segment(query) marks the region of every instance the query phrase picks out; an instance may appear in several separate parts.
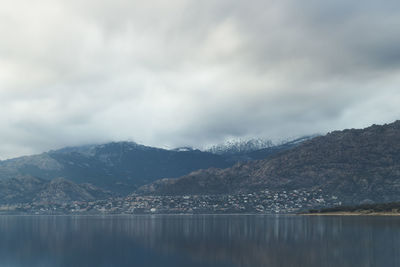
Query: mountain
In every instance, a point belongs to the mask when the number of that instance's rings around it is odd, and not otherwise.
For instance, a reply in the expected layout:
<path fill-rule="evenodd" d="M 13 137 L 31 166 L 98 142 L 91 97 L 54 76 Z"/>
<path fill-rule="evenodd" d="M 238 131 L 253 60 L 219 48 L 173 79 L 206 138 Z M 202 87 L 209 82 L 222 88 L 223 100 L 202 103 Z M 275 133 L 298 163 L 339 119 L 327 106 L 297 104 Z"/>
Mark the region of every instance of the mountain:
<path fill-rule="evenodd" d="M 228 167 L 232 165 L 225 157 L 197 150 L 167 150 L 140 145 L 132 142 L 117 142 L 101 145 L 65 148 L 37 155 L 27 156 L 0 162 L 0 179 L 7 179 L 27 175 L 38 177 L 49 180 L 57 177 L 61 177 L 79 184 L 87 183 L 120 193 L 128 193 L 139 186 L 163 177 L 178 177 L 199 169 L 213 167 Z"/>
<path fill-rule="evenodd" d="M 319 135 L 311 135 L 285 141 L 278 144 L 273 144 L 272 141 L 264 139 L 235 140 L 229 141 L 223 144 L 213 146 L 206 150 L 207 151 L 219 155 L 226 157 L 229 161 L 237 162 L 255 160 L 264 159 L 278 152 L 292 148 L 296 146 L 305 141 L 306 141 L 311 139 Z"/>
<path fill-rule="evenodd" d="M 45 181 L 41 179 L 33 177 L 27 176 L 20 176 L 10 179 L 4 180 L 0 180 L 0 204 L 24 203 L 32 201 L 35 196 L 40 192 L 43 187 Z"/>
<path fill-rule="evenodd" d="M 245 151 L 247 152 L 234 154 L 234 155 L 238 155 L 237 158 L 241 156 L 243 158 L 247 157 L 250 160 L 258 160 L 265 159 L 279 152 L 283 151 L 288 150 L 297 146 L 304 142 L 312 139 L 318 136 L 319 135 L 308 135 L 310 136 L 305 136 L 291 140 L 286 141 L 276 145 L 274 145 L 267 147 L 254 150 L 249 150 Z"/>
<path fill-rule="evenodd" d="M 75 147 L 68 147 L 43 153 L 38 155 L 26 156 L 8 160 L 0 161 L 0 181 L 22 176 L 32 176 L 47 180 L 62 177 L 78 184 L 88 183 L 98 187 L 124 195 L 130 193 L 139 187 L 165 177 L 180 177 L 198 169 L 219 168 L 228 168 L 240 161 L 245 161 L 267 157 L 277 152 L 293 146 L 295 142 L 258 150 L 246 150 L 246 152 L 213 153 L 185 147 L 169 150 L 140 145 L 133 142 L 114 142 L 100 145 L 90 145 Z"/>
<path fill-rule="evenodd" d="M 292 190 L 303 189 L 327 192 L 338 197 L 345 204 L 353 204 L 367 201 L 380 202 L 395 201 L 400 199 L 400 120 L 393 123 L 380 126 L 376 125 L 363 129 L 351 129 L 340 131 L 335 131 L 324 136 L 320 136 L 304 142 L 290 149 L 277 152 L 266 159 L 262 160 L 239 163 L 230 168 L 224 169 L 212 168 L 205 170 L 199 170 L 177 179 L 163 179 L 142 187 L 137 191 L 140 193 L 158 195 L 213 194 L 232 194 L 244 192 L 252 192 L 265 189 L 272 190 Z"/>
<path fill-rule="evenodd" d="M 98 188 L 90 184 L 81 184 L 79 185 L 63 178 L 57 178 L 50 181 L 46 181 L 43 186 L 42 190 L 34 197 L 33 202 L 42 203 L 54 203 L 61 204 L 70 202 L 75 201 L 92 201 L 100 199 L 105 199 L 111 197 L 112 195 L 111 193 Z"/>
<path fill-rule="evenodd" d="M 268 140 L 260 138 L 258 139 L 246 139 L 230 140 L 222 144 L 215 145 L 205 150 L 214 154 L 225 155 L 231 154 L 232 155 L 239 154 L 243 154 L 267 148 L 272 147 L 274 146 L 271 140 Z"/>
<path fill-rule="evenodd" d="M 60 204 L 75 201 L 91 201 L 108 198 L 113 195 L 109 192 L 105 191 L 89 184 L 83 184 L 79 185 L 63 178 L 57 178 L 50 181 L 30 176 L 20 176 L 15 178 L 4 180 L 0 180 L 0 204 L 32 203 L 47 203 Z"/>

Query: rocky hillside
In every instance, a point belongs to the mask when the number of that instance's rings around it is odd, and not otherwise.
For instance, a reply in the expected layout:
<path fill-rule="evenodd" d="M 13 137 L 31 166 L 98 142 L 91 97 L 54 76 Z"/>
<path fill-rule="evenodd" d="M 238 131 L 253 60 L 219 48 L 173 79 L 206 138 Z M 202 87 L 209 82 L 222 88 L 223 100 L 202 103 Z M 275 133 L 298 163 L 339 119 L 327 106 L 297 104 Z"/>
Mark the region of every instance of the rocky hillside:
<path fill-rule="evenodd" d="M 49 203 L 58 204 L 67 203 L 73 201 L 91 201 L 108 198 L 113 195 L 109 192 L 105 191 L 89 184 L 83 184 L 79 185 L 63 178 L 57 178 L 50 181 L 29 176 L 22 176 L 14 178 L 0 181 L 0 204 L 31 203 Z"/>
<path fill-rule="evenodd" d="M 381 126 L 376 125 L 363 129 L 353 129 L 333 132 L 324 136 L 316 137 L 291 149 L 279 152 L 264 160 L 241 163 L 226 169 L 210 169 L 197 171 L 177 179 L 164 179 L 140 188 L 139 193 L 160 195 L 189 194 L 218 194 L 256 191 L 264 189 L 279 190 L 307 189 L 322 190 L 338 197 L 345 203 L 353 204 L 365 201 L 383 202 L 400 200 L 400 120 L 393 123 Z"/>

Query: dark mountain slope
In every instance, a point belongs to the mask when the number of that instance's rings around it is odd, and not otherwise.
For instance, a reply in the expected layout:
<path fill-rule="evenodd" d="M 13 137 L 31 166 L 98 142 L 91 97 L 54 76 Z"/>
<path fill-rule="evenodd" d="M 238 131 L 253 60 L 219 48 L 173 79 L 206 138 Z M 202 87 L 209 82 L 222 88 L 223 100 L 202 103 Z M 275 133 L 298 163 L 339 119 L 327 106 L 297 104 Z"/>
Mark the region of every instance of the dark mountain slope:
<path fill-rule="evenodd" d="M 161 149 L 144 146 L 129 142 L 121 142 L 117 143 L 110 143 L 103 145 L 99 145 L 70 148 L 66 148 L 37 155 L 18 158 L 0 162 L 0 180 L 8 179 L 20 176 L 29 175 L 49 180 L 58 177 L 64 177 L 69 180 L 78 183 L 90 183 L 100 187 L 120 193 L 128 193 L 135 189 L 139 186 L 163 177 L 178 177 L 189 173 L 194 170 L 212 167 L 218 167 L 222 168 L 231 166 L 233 163 L 228 161 L 222 156 L 196 150 L 178 151 Z"/>
<path fill-rule="evenodd" d="M 304 142 L 312 139 L 318 136 L 319 135 L 309 135 L 311 136 L 306 136 L 289 141 L 273 146 L 252 151 L 246 152 L 247 153 L 243 154 L 252 160 L 260 160 L 265 159 L 279 152 L 280 152 L 291 149 L 299 145 Z"/>
<path fill-rule="evenodd" d="M 90 184 L 81 184 L 79 185 L 63 178 L 57 178 L 50 181 L 29 176 L 20 177 L 4 180 L 0 180 L 0 204 L 32 203 L 59 203 L 57 204 L 67 203 L 73 201 L 91 201 L 101 199 L 105 199 L 111 197 L 111 193 L 100 189 Z"/>
<path fill-rule="evenodd" d="M 110 193 L 95 187 L 89 184 L 85 184 L 79 185 L 63 178 L 57 178 L 50 181 L 46 181 L 41 190 L 34 197 L 33 202 L 42 203 L 56 203 L 60 204 L 75 201 L 93 201 L 99 199 L 105 199 L 112 196 Z"/>
<path fill-rule="evenodd" d="M 63 166 L 64 177 L 78 183 L 87 182 L 118 192 L 127 193 L 139 186 L 163 177 L 176 177 L 184 175 L 198 169 L 213 167 L 227 167 L 231 165 L 224 157 L 196 150 L 184 151 L 177 151 L 161 149 L 143 146 L 132 143 L 123 142 L 119 143 L 111 143 L 98 146 L 93 149 L 92 154 L 86 154 L 75 152 L 63 153 L 55 152 L 50 153 L 50 156 Z"/>
<path fill-rule="evenodd" d="M 338 196 L 346 203 L 357 203 L 366 199 L 370 199 L 374 201 L 394 201 L 400 199 L 400 120 L 393 123 L 381 126 L 374 125 L 365 129 L 357 130 L 353 129 L 333 132 L 324 136 L 314 138 L 286 151 L 282 151 L 265 160 L 240 163 L 228 169 L 211 169 L 194 172 L 178 179 L 165 179 L 143 187 L 138 191 L 147 194 L 216 194 L 255 191 L 263 189 L 279 190 L 304 189 L 322 190 Z"/>
<path fill-rule="evenodd" d="M 0 180 L 0 204 L 20 203 L 25 202 L 30 202 L 42 189 L 45 182 L 43 179 L 27 176 L 20 176 L 15 178 L 6 180 Z"/>

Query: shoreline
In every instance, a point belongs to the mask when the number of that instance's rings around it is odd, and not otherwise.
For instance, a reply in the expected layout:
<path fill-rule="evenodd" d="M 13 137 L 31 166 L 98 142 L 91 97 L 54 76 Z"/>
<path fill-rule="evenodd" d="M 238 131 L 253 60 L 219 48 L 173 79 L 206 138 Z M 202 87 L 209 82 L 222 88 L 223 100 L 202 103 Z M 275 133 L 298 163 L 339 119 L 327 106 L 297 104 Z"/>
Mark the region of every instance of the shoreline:
<path fill-rule="evenodd" d="M 0 217 L 3 216 L 70 216 L 74 217 L 78 216 L 87 217 L 98 217 L 121 216 L 125 217 L 148 216 L 271 216 L 275 217 L 284 216 L 400 216 L 400 212 L 334 212 L 312 213 L 282 213 L 278 214 L 258 213 L 194 213 L 196 214 L 190 213 L 150 213 L 138 214 L 118 213 L 79 213 L 61 214 L 63 213 L 55 214 L 48 214 L 44 213 L 40 214 L 28 213 L 4 213 L 0 212 Z"/>
<path fill-rule="evenodd" d="M 396 212 L 395 213 L 393 212 L 327 212 L 323 213 L 301 213 L 297 215 L 308 216 L 400 216 L 400 213 Z"/>

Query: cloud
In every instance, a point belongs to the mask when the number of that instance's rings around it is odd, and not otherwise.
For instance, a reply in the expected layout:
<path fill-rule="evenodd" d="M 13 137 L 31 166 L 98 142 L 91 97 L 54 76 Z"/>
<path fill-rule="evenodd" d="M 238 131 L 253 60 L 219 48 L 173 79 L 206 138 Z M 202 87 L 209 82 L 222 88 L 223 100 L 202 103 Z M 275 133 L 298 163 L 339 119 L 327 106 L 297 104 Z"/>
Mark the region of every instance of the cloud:
<path fill-rule="evenodd" d="M 274 140 L 350 127 L 363 127 L 373 123 L 385 123 L 399 118 L 399 94 L 396 88 L 400 75 L 400 38 L 397 33 L 400 26 L 400 4 L 391 0 L 380 3 L 373 1 L 293 1 L 229 1 L 157 0 L 145 1 L 43 0 L 37 1 L 17 0 L 2 5 L 0 12 L 0 122 L 2 126 L 0 148 L 0 159 L 70 145 L 104 142 L 112 140 L 133 140 L 150 145 L 171 147 L 185 145 L 200 147 L 234 137 L 266 137 Z"/>

